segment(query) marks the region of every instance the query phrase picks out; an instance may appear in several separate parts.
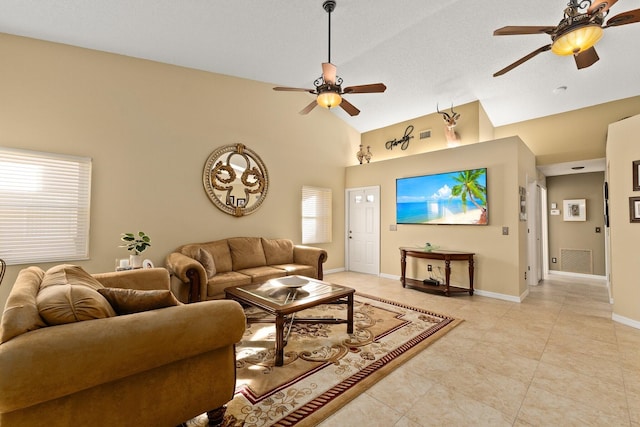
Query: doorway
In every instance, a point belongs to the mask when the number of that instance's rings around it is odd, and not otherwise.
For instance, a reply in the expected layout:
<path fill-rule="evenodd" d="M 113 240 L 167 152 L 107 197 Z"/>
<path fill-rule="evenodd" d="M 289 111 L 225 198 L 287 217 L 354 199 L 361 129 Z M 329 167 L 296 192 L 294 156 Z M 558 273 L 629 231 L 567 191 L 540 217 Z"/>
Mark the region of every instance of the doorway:
<path fill-rule="evenodd" d="M 380 186 L 346 189 L 346 207 L 345 266 L 348 271 L 379 275 L 380 267 Z"/>

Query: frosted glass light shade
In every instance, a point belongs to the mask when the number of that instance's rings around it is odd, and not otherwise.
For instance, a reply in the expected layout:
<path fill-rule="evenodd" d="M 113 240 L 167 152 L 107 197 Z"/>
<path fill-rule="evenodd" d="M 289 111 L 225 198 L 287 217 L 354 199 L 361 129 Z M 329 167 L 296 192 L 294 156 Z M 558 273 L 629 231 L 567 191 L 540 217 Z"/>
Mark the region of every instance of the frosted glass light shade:
<path fill-rule="evenodd" d="M 551 51 L 558 55 L 569 55 L 578 53 L 586 50 L 594 46 L 603 35 L 603 28 L 599 25 L 588 25 L 580 27 L 568 32 L 555 40 L 552 45 Z"/>
<path fill-rule="evenodd" d="M 330 91 L 326 91 L 321 93 L 317 97 L 317 104 L 324 108 L 330 109 L 337 106 L 341 104 L 342 99 L 340 95 L 336 92 Z"/>

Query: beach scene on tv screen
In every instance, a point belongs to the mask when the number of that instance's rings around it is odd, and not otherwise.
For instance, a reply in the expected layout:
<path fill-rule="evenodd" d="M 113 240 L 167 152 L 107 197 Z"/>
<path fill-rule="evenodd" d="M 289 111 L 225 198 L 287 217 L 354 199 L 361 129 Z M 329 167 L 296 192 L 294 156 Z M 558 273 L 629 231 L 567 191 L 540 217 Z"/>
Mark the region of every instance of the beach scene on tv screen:
<path fill-rule="evenodd" d="M 486 168 L 404 178 L 396 179 L 396 220 L 398 224 L 451 224 L 484 225 L 488 224 L 487 195 L 487 172 Z"/>

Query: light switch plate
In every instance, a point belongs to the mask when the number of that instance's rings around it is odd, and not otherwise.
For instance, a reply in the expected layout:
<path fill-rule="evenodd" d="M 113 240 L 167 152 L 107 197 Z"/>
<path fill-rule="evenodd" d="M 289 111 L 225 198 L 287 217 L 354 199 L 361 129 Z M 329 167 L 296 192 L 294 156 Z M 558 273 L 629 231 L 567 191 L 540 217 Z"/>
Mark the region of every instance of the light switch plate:
<path fill-rule="evenodd" d="M 509 235 L 509 227 L 503 226 L 502 229 L 502 234 L 505 235 Z"/>

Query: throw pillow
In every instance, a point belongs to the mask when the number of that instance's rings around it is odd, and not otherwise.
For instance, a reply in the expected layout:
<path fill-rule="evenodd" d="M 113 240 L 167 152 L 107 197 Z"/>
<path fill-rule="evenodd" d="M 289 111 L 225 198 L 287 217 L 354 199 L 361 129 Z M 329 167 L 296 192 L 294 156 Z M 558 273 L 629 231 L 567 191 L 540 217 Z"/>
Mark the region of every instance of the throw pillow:
<path fill-rule="evenodd" d="M 61 264 L 53 267 L 46 271 L 40 287 L 41 290 L 47 287 L 57 285 L 64 284 L 79 285 L 88 287 L 95 290 L 104 287 L 101 283 L 90 274 L 79 266 L 67 264 Z"/>
<path fill-rule="evenodd" d="M 106 298 L 118 315 L 130 314 L 145 311 L 153 310 L 172 306 L 181 305 L 169 290 L 141 290 L 117 288 L 102 288 L 97 291 Z"/>
<path fill-rule="evenodd" d="M 111 317 L 116 316 L 115 312 L 106 299 L 95 290 L 87 286 L 67 284 L 60 284 L 62 285 L 51 286 L 41 289 L 36 298 L 36 301 L 39 313 L 46 323 L 51 326 L 87 320 Z"/>
<path fill-rule="evenodd" d="M 182 253 L 194 259 L 200 263 L 204 267 L 207 277 L 210 278 L 214 276 L 217 272 L 215 263 L 211 254 L 206 250 L 200 246 L 194 245 L 188 245 L 183 248 Z"/>

